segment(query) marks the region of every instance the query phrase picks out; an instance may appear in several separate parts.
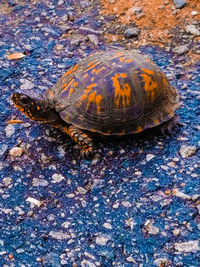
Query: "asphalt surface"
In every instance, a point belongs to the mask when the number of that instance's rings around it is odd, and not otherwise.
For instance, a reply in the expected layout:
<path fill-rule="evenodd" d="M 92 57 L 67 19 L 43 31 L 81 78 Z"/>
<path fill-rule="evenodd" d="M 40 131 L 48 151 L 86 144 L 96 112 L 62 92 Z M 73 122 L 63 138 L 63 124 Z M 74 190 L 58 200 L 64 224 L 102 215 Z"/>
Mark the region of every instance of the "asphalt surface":
<path fill-rule="evenodd" d="M 182 103 L 177 113 L 183 125 L 176 128 L 171 135 L 162 136 L 159 129 L 149 130 L 141 134 L 123 138 L 109 139 L 95 138 L 102 158 L 98 162 L 81 159 L 75 145 L 68 136 L 46 125 L 41 125 L 27 119 L 13 106 L 10 97 L 16 89 L 26 89 L 41 93 L 53 85 L 64 72 L 81 58 L 97 50 L 105 50 L 110 46 L 103 41 L 102 32 L 105 21 L 98 13 L 98 5 L 89 1 L 48 1 L 27 3 L 16 1 L 8 1 L 0 16 L 0 119 L 0 266 L 82 266 L 86 267 L 101 266 L 146 266 L 195 266 L 200 266 L 200 246 L 199 241 L 200 219 L 200 166 L 199 159 L 200 137 L 200 90 L 200 63 L 184 68 L 184 54 L 177 59 L 174 55 L 159 48 L 148 46 L 140 48 L 141 53 L 148 55 L 164 72 L 181 95 Z M 7 56 L 19 51 L 25 55 L 22 59 L 8 60 Z M 12 124 L 9 120 L 20 120 L 23 122 Z M 18 156 L 12 151 L 23 151 L 22 155 Z"/>

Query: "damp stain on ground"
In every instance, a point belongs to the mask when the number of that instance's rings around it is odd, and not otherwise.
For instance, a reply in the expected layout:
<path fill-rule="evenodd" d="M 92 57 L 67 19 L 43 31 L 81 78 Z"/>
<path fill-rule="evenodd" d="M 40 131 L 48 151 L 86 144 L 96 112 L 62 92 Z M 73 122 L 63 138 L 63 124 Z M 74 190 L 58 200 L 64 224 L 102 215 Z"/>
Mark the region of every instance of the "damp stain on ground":
<path fill-rule="evenodd" d="M 105 2 L 77 1 L 24 1 L 1 1 L 0 8 L 0 122 L 0 266 L 91 266 L 199 266 L 200 194 L 199 178 L 200 174 L 199 154 L 200 144 L 200 115 L 199 111 L 200 99 L 200 64 L 197 58 L 194 65 L 189 56 L 191 51 L 198 52 L 198 40 L 194 34 L 189 33 L 191 38 L 187 40 L 177 35 L 177 52 L 172 49 L 156 47 L 151 45 L 139 46 L 135 37 L 117 39 L 108 44 L 104 37 L 108 26 L 117 25 L 120 35 L 124 34 L 124 21 L 117 21 L 103 15 Z M 176 128 L 171 135 L 162 136 L 159 129 L 154 129 L 126 138 L 108 139 L 96 138 L 102 158 L 99 162 L 81 159 L 75 145 L 68 136 L 53 128 L 30 121 L 17 111 L 12 104 L 10 96 L 16 89 L 31 90 L 40 94 L 53 85 L 63 73 L 80 59 L 97 50 L 106 50 L 110 45 L 125 46 L 136 49 L 150 58 L 162 69 L 173 86 L 177 88 L 181 96 L 181 105 L 177 112 L 183 125 Z M 188 2 L 179 12 L 188 12 L 192 1 Z M 142 3 L 143 12 L 147 13 Z M 161 8 L 157 12 L 163 12 Z"/>

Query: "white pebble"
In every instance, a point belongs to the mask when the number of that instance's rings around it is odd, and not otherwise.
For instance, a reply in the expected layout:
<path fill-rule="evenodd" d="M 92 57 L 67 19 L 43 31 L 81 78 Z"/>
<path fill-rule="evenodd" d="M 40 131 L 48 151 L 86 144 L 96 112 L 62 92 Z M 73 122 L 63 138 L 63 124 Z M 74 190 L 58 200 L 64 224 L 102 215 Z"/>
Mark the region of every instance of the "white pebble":
<path fill-rule="evenodd" d="M 85 188 L 81 187 L 77 187 L 77 191 L 81 194 L 86 194 L 87 192 L 87 190 Z"/>
<path fill-rule="evenodd" d="M 43 203 L 43 202 L 31 197 L 29 197 L 25 200 L 28 202 L 35 205 L 36 206 L 40 207 Z"/>
<path fill-rule="evenodd" d="M 3 183 L 6 187 L 10 185 L 12 182 L 12 178 L 8 177 L 4 178 L 3 179 Z"/>
<path fill-rule="evenodd" d="M 12 124 L 8 124 L 5 128 L 5 133 L 7 138 L 8 136 L 8 138 L 12 136 L 15 132 L 15 128 Z"/>
<path fill-rule="evenodd" d="M 177 189 L 173 189 L 172 191 L 172 195 L 174 195 L 183 199 L 189 199 L 187 200 L 191 199 L 191 196 L 185 194 L 179 190 Z"/>
<path fill-rule="evenodd" d="M 84 260 L 81 261 L 81 267 L 96 267 L 96 264 L 93 263 L 89 261 L 84 259 Z"/>
<path fill-rule="evenodd" d="M 21 84 L 20 89 L 23 90 L 29 90 L 33 88 L 34 88 L 34 84 L 30 81 L 25 79 L 20 79 Z"/>
<path fill-rule="evenodd" d="M 70 226 L 70 222 L 66 221 L 67 222 L 62 223 L 62 227 L 66 228 L 66 229 Z"/>
<path fill-rule="evenodd" d="M 159 232 L 160 231 L 158 227 L 154 226 L 150 220 L 147 220 L 144 225 L 145 227 L 145 231 L 150 235 L 157 235 Z"/>
<path fill-rule="evenodd" d="M 172 231 L 174 236 L 178 236 L 180 234 L 180 230 L 179 229 L 175 229 Z"/>
<path fill-rule="evenodd" d="M 200 250 L 199 244 L 199 240 L 190 240 L 192 241 L 184 242 L 178 242 L 174 244 L 174 246 L 175 250 L 181 253 L 187 253 L 192 252 L 194 253 Z"/>
<path fill-rule="evenodd" d="M 47 186 L 49 184 L 48 181 L 47 181 L 43 179 L 33 178 L 32 182 L 32 186 L 37 186 L 35 187 L 42 186 Z"/>
<path fill-rule="evenodd" d="M 102 226 L 107 229 L 112 229 L 112 225 L 111 224 L 106 222 L 106 224 L 105 222 Z"/>
<path fill-rule="evenodd" d="M 112 207 L 112 208 L 117 209 L 119 207 L 119 203 L 114 203 Z"/>
<path fill-rule="evenodd" d="M 130 263 L 136 264 L 136 263 L 135 259 L 131 256 L 127 257 L 126 260 L 128 262 L 132 262 Z"/>
<path fill-rule="evenodd" d="M 60 240 L 69 239 L 70 237 L 71 236 L 67 233 L 59 231 L 50 231 L 49 236 L 50 236 L 55 239 Z"/>
<path fill-rule="evenodd" d="M 195 16 L 199 13 L 196 11 L 192 11 L 191 14 L 193 16 Z"/>
<path fill-rule="evenodd" d="M 111 239 L 106 236 L 99 236 L 97 237 L 96 238 L 96 242 L 98 245 L 105 246 L 109 240 L 109 239 Z"/>
<path fill-rule="evenodd" d="M 125 207 L 130 208 L 132 206 L 130 202 L 126 201 L 122 201 L 122 205 Z"/>
<path fill-rule="evenodd" d="M 65 180 L 65 177 L 63 175 L 56 173 L 55 172 L 52 176 L 52 183 L 59 183 L 63 180 Z"/>
<path fill-rule="evenodd" d="M 147 154 L 146 157 L 147 162 L 148 161 L 152 160 L 155 156 L 156 155 L 151 154 Z"/>
<path fill-rule="evenodd" d="M 196 147 L 194 146 L 190 146 L 182 145 L 179 151 L 179 152 L 182 157 L 183 158 L 187 158 L 194 155 L 196 152 Z"/>
<path fill-rule="evenodd" d="M 134 218 L 129 218 L 125 220 L 125 224 L 132 230 L 133 230 L 135 224 L 136 224 L 134 220 L 132 219 Z"/>

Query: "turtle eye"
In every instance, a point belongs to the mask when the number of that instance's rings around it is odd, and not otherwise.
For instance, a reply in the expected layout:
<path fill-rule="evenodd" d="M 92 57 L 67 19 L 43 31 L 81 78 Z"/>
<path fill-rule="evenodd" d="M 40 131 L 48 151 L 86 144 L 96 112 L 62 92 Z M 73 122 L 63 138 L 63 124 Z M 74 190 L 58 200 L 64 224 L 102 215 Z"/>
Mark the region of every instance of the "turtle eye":
<path fill-rule="evenodd" d="M 23 104 L 29 104 L 31 100 L 28 96 L 24 95 L 21 95 L 20 98 L 20 102 Z"/>

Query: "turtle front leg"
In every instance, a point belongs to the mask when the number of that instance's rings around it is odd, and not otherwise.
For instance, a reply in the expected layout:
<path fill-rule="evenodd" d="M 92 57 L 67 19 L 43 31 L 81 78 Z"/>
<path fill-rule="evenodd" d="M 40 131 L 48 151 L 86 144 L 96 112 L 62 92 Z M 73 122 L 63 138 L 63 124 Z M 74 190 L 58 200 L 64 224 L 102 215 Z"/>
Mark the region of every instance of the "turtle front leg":
<path fill-rule="evenodd" d="M 63 132 L 69 135 L 73 141 L 74 141 L 78 144 L 81 151 L 80 152 L 81 156 L 84 157 L 86 156 L 87 157 L 93 154 L 94 152 L 94 147 L 92 139 L 83 131 L 80 129 L 74 126 L 73 125 L 69 126 L 65 124 L 61 121 L 59 121 L 52 124 L 52 126 L 59 129 Z"/>
<path fill-rule="evenodd" d="M 94 153 L 94 147 L 92 139 L 84 132 L 80 129 L 74 126 L 70 126 L 68 129 L 68 134 L 71 138 L 73 140 L 78 144 L 81 150 L 81 152 L 80 150 L 81 156 L 85 157 L 85 156 L 87 157 Z"/>

